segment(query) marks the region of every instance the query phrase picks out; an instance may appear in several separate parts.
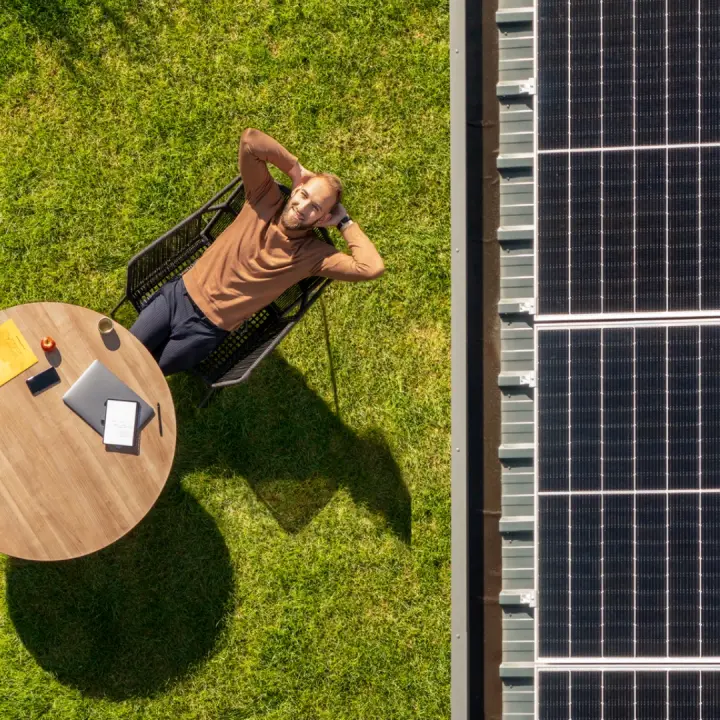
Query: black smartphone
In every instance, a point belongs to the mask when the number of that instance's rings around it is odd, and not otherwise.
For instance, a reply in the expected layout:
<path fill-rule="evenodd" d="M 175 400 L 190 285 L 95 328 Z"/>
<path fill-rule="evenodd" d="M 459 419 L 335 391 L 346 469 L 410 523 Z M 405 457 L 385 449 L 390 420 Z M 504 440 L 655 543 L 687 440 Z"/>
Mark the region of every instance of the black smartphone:
<path fill-rule="evenodd" d="M 60 377 L 57 371 L 54 367 L 51 367 L 38 374 L 27 379 L 26 383 L 32 394 L 32 395 L 36 395 L 60 382 Z"/>

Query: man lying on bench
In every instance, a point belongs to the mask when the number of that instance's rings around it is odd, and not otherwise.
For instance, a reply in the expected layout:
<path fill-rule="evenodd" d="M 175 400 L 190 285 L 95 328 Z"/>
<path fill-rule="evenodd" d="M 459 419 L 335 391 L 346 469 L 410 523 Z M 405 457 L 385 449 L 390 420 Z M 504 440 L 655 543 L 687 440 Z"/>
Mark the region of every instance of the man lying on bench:
<path fill-rule="evenodd" d="M 226 337 L 257 311 L 271 303 L 285 291 L 306 277 L 318 276 L 347 281 L 362 281 L 377 278 L 384 272 L 384 264 L 374 245 L 356 223 L 350 219 L 341 203 L 342 185 L 338 177 L 329 173 L 312 173 L 274 139 L 255 129 L 247 129 L 242 135 L 239 152 L 239 166 L 246 198 L 243 208 L 234 221 L 184 274 L 165 284 L 157 291 L 131 328 L 131 332 L 151 351 L 165 375 L 190 369 L 210 354 Z M 337 226 L 350 249 L 351 255 L 339 251 L 316 237 L 311 228 Z M 287 174 L 292 180 L 292 193 L 286 198 L 268 171 L 268 161 Z"/>

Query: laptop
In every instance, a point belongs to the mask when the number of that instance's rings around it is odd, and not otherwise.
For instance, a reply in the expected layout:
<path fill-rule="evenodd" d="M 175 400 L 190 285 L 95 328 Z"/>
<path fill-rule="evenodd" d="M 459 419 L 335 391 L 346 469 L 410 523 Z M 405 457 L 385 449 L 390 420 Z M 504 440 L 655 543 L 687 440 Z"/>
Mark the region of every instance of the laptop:
<path fill-rule="evenodd" d="M 108 399 L 113 399 L 135 401 L 139 402 L 139 411 L 138 432 L 152 419 L 155 413 L 154 409 L 99 361 L 95 360 L 66 393 L 63 397 L 63 401 L 75 412 L 101 435 L 104 435 L 105 404 Z"/>

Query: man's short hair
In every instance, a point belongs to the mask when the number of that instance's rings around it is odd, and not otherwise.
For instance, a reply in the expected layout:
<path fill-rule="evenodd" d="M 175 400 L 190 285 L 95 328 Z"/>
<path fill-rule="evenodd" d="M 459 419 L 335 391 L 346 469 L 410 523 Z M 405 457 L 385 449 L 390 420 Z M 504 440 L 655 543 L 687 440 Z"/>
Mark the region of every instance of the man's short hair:
<path fill-rule="evenodd" d="M 324 179 L 336 194 L 336 200 L 332 210 L 342 201 L 343 187 L 340 179 L 336 174 L 325 172 L 321 172 L 316 175 L 316 177 Z"/>

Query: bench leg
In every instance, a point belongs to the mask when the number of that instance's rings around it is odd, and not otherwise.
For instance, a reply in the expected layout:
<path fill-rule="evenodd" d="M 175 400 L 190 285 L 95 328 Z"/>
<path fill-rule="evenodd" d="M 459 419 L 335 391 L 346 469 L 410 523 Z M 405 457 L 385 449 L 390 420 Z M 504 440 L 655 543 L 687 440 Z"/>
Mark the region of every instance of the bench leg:
<path fill-rule="evenodd" d="M 210 388 L 210 389 L 201 402 L 198 406 L 198 409 L 201 409 L 206 406 L 211 397 L 215 394 L 216 390 L 216 388 Z"/>
<path fill-rule="evenodd" d="M 323 321 L 326 346 L 329 364 L 330 375 L 334 398 L 335 408 L 337 416 L 340 417 L 338 394 L 335 373 L 330 338 L 329 329 L 324 301 L 324 297 L 320 297 L 320 303 Z"/>

